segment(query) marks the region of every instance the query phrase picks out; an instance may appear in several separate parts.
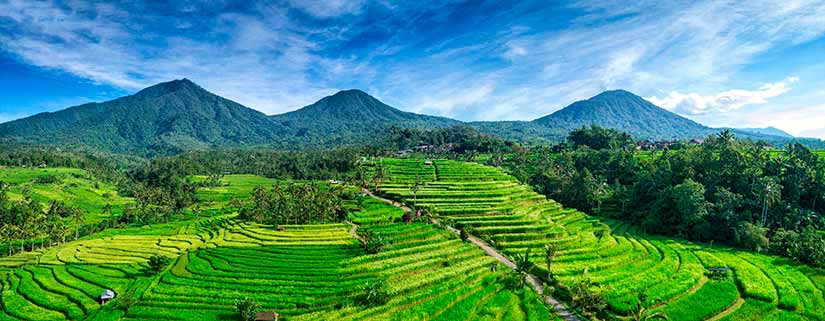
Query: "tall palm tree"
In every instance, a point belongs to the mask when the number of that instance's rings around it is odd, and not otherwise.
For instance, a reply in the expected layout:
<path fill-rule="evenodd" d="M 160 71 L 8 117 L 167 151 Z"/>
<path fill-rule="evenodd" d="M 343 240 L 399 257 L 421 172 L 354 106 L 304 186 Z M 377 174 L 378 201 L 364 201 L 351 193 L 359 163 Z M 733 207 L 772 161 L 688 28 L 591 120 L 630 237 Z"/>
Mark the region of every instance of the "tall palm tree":
<path fill-rule="evenodd" d="M 85 217 L 84 213 L 80 210 L 74 207 L 71 211 L 71 216 L 73 223 L 75 226 L 75 240 L 79 239 L 79 228 L 81 224 L 85 223 Z"/>
<path fill-rule="evenodd" d="M 414 197 L 414 201 L 413 210 L 417 209 L 417 194 L 419 190 L 423 187 L 423 183 L 420 177 L 421 176 L 416 175 L 416 178 L 414 183 L 411 188 Z"/>
<path fill-rule="evenodd" d="M 773 177 L 764 177 L 761 181 L 756 192 L 762 205 L 761 222 L 762 227 L 766 225 L 768 212 L 770 208 L 781 200 L 781 194 L 782 186 L 777 183 Z"/>

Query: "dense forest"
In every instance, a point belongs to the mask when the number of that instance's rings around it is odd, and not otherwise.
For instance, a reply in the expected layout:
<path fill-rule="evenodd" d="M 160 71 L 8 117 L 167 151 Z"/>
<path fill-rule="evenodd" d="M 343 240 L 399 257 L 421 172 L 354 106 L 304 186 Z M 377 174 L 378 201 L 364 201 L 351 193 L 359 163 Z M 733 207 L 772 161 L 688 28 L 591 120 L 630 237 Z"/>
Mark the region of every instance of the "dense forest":
<path fill-rule="evenodd" d="M 825 260 L 825 224 L 821 213 L 825 213 L 825 160 L 800 144 L 787 145 L 782 153 L 771 153 L 769 147 L 762 143 L 740 140 L 728 130 L 709 137 L 701 144 L 683 144 L 680 149 L 651 153 L 637 152 L 626 134 L 593 126 L 571 132 L 565 149 L 558 153 L 550 149 L 535 149 L 509 157 L 505 165 L 511 173 L 540 192 L 568 206 L 602 216 L 630 221 L 653 233 L 676 236 L 698 241 L 733 244 L 756 251 L 785 255 L 810 264 L 822 265 Z"/>

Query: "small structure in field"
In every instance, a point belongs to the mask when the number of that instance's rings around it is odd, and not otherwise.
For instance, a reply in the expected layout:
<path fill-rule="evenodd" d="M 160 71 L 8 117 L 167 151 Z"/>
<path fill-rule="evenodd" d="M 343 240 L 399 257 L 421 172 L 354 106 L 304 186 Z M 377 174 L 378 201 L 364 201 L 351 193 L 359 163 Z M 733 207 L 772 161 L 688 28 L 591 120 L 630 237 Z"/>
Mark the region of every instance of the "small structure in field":
<path fill-rule="evenodd" d="M 280 232 L 281 232 L 285 231 L 285 227 L 283 226 L 277 226 L 276 230 Z"/>
<path fill-rule="evenodd" d="M 728 267 L 708 267 L 709 275 L 710 278 L 716 280 L 722 280 L 727 279 L 730 277 L 731 269 Z"/>
<path fill-rule="evenodd" d="M 115 298 L 116 295 L 113 290 L 110 289 L 106 289 L 101 293 L 100 298 L 100 304 L 102 305 Z"/>
<path fill-rule="evenodd" d="M 433 162 L 429 160 L 428 160 L 424 162 L 424 165 L 433 165 Z"/>
<path fill-rule="evenodd" d="M 334 185 L 340 184 L 340 181 L 332 179 L 331 179 L 327 181 L 329 182 L 327 183 Z"/>
<path fill-rule="evenodd" d="M 276 312 L 257 312 L 255 320 L 258 321 L 277 321 L 279 316 Z"/>

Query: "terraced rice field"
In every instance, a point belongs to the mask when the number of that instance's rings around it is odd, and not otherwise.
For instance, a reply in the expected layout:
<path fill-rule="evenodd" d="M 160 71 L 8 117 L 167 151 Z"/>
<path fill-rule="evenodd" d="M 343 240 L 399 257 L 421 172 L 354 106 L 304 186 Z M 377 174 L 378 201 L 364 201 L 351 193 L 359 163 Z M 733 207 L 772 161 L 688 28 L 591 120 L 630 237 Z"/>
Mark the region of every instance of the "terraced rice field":
<path fill-rule="evenodd" d="M 108 204 L 112 205 L 112 213 L 119 216 L 125 205 L 133 200 L 130 198 L 118 196 L 115 186 L 96 179 L 85 170 L 73 168 L 13 168 L 0 168 L 0 181 L 11 185 L 8 196 L 12 199 L 22 199 L 25 191 L 29 192 L 32 198 L 45 204 L 53 200 L 63 201 L 79 208 L 86 214 L 86 223 L 93 224 L 109 218 L 108 214 L 104 213 L 104 207 Z M 54 182 L 37 181 L 46 177 L 53 177 L 58 180 Z"/>
<path fill-rule="evenodd" d="M 564 285 L 585 272 L 596 282 L 606 286 L 610 312 L 620 316 L 629 314 L 641 292 L 648 296 L 647 306 L 668 313 L 672 320 L 825 320 L 825 271 L 797 264 L 781 258 L 645 235 L 636 229 L 621 222 L 598 219 L 577 211 L 565 209 L 559 204 L 535 193 L 498 169 L 477 164 L 438 160 L 427 166 L 422 159 L 382 159 L 389 176 L 381 188 L 381 193 L 411 205 L 415 198 L 409 184 L 417 176 L 432 177 L 417 193 L 417 205 L 428 207 L 445 221 L 482 238 L 502 251 L 511 255 L 532 249 L 533 259 L 538 266 L 544 267 L 543 246 L 549 243 L 555 243 L 560 250 L 552 271 Z M 726 266 L 733 268 L 734 276 L 732 281 L 713 281 L 706 277 L 707 267 Z M 597 237 L 600 230 L 605 231 L 601 238 Z"/>
<path fill-rule="evenodd" d="M 92 237 L 46 249 L 0 259 L 0 320 L 228 320 L 237 318 L 233 303 L 245 297 L 253 298 L 262 306 L 261 311 L 276 311 L 286 320 L 548 320 L 550 313 L 532 289 L 512 290 L 504 286 L 505 271 L 491 271 L 493 259 L 474 246 L 461 242 L 456 235 L 429 223 L 401 223 L 402 210 L 370 198 L 363 198 L 358 205 L 362 209 L 350 216 L 355 224 L 387 239 L 391 244 L 381 253 L 365 255 L 349 224 L 295 225 L 277 227 L 240 222 L 227 215 L 187 222 L 108 231 Z M 385 280 L 390 299 L 387 304 L 369 307 L 358 305 L 355 299 L 364 293 L 363 286 L 379 280 Z M 149 271 L 147 261 L 154 254 L 174 259 L 160 275 Z M 102 307 L 95 301 L 104 289 L 113 289 L 120 298 Z M 205 195 L 210 193 L 214 199 L 231 199 L 213 191 L 200 191 Z M 126 312 L 124 298 L 135 297 Z M 226 193 L 236 193 L 248 188 L 237 185 L 239 189 Z M 266 185 L 272 181 L 255 177 Z"/>

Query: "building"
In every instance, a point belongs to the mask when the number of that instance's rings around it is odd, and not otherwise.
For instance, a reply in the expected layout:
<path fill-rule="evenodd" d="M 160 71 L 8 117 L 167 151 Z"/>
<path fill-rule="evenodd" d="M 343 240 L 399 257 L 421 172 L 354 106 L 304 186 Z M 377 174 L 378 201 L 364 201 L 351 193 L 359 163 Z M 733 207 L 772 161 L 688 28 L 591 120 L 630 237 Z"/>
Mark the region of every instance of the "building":
<path fill-rule="evenodd" d="M 258 321 L 277 321 L 279 317 L 279 315 L 275 312 L 257 312 L 255 320 Z"/>
<path fill-rule="evenodd" d="M 107 289 L 101 293 L 100 298 L 100 304 L 105 304 L 115 298 L 116 295 L 113 290 Z"/>

